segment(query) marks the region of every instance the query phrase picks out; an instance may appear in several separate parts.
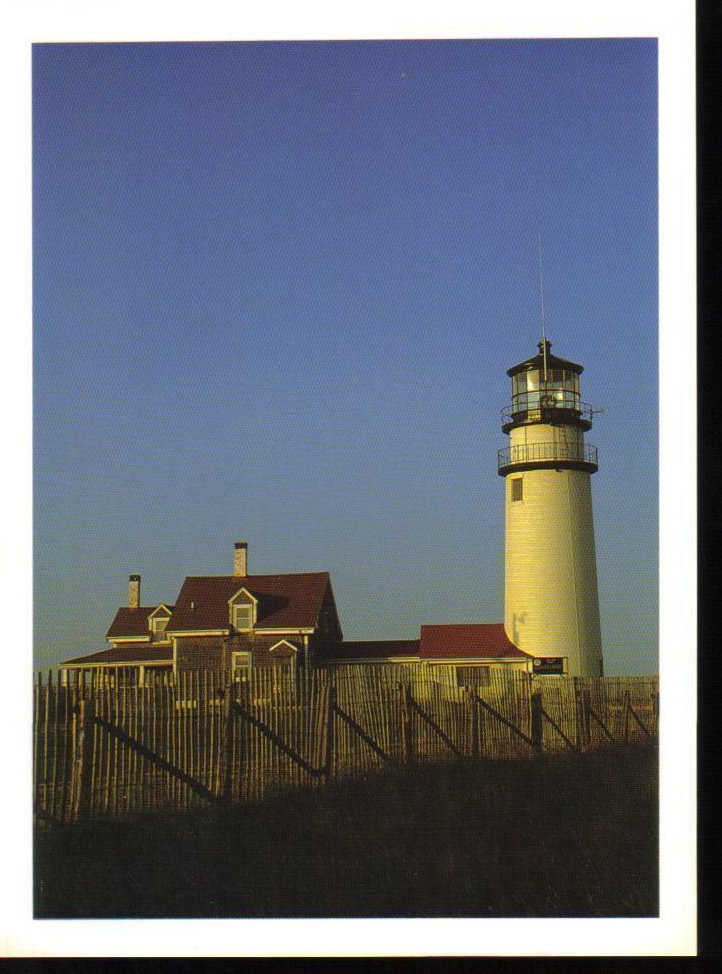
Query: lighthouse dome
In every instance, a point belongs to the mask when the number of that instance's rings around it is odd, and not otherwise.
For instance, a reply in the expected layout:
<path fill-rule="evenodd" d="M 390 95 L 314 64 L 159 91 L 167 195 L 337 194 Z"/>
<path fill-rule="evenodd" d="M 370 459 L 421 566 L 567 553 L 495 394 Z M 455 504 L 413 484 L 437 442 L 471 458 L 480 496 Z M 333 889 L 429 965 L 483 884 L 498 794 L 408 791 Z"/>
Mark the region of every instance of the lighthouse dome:
<path fill-rule="evenodd" d="M 506 373 L 511 377 L 521 372 L 538 369 L 548 369 L 566 370 L 578 375 L 584 370 L 583 366 L 552 354 L 550 350 L 552 344 L 548 339 L 543 339 L 538 344 L 539 351 L 537 355 L 513 366 Z"/>

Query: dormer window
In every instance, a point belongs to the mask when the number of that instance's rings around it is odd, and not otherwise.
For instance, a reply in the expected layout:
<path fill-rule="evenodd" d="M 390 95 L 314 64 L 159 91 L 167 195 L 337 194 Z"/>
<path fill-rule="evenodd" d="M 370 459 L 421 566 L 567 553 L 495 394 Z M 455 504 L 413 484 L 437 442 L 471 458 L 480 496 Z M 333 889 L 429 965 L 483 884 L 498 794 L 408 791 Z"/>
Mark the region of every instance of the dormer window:
<path fill-rule="evenodd" d="M 149 618 L 149 628 L 151 635 L 152 641 L 167 641 L 169 637 L 165 633 L 166 628 L 170 620 L 170 609 L 164 604 L 159 604 Z"/>
<path fill-rule="evenodd" d="M 233 606 L 233 625 L 236 630 L 243 631 L 252 630 L 254 621 L 253 617 L 254 613 L 254 608 L 252 604 L 237 604 Z"/>
<path fill-rule="evenodd" d="M 161 634 L 165 630 L 168 623 L 168 617 L 156 617 L 151 620 L 151 625 L 153 634 L 157 636 Z"/>
<path fill-rule="evenodd" d="M 257 601 L 254 596 L 243 587 L 233 595 L 229 601 L 229 624 L 237 631 L 249 631 L 253 629 L 256 623 L 257 617 Z"/>

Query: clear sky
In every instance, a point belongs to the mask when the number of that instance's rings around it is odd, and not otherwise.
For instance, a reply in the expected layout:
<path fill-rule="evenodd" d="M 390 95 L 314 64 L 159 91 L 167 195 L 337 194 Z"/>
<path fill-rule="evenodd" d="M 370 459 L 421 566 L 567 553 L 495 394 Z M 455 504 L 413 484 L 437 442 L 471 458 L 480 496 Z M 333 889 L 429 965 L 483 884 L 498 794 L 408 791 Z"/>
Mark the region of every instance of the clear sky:
<path fill-rule="evenodd" d="M 116 606 L 126 603 L 128 574 L 142 573 L 144 603 L 174 600 L 185 575 L 231 573 L 233 540 L 247 539 L 252 573 L 329 570 L 346 638 L 414 637 L 425 622 L 495 622 L 503 619 L 503 483 L 496 473 L 496 451 L 507 445 L 499 415 L 511 394 L 506 368 L 534 353 L 540 335 L 537 236 L 543 241 L 547 332 L 555 353 L 583 364 L 582 398 L 605 409 L 586 439 L 599 448 L 600 471 L 592 477 L 605 666 L 608 673 L 652 672 L 657 666 L 657 70 L 654 40 L 37 45 L 33 56 L 35 655 L 39 667 L 100 648 Z"/>

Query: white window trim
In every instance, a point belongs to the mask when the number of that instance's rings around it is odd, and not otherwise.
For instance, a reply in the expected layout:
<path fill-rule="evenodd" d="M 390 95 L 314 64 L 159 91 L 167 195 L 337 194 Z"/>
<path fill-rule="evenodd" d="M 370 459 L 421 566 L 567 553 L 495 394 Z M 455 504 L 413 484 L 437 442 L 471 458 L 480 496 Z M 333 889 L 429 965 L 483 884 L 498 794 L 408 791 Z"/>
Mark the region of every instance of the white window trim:
<path fill-rule="evenodd" d="M 250 671 L 252 664 L 252 654 L 248 651 L 233 651 L 231 654 L 231 675 L 233 680 L 236 680 L 238 672 L 240 671 L 241 667 L 236 665 L 239 657 L 244 657 L 243 668 L 246 672 Z"/>
<path fill-rule="evenodd" d="M 236 630 L 238 628 L 235 623 L 235 610 L 237 606 L 251 606 L 251 626 L 238 631 L 249 631 L 255 627 L 257 622 L 257 614 L 258 600 L 245 588 L 241 588 L 228 600 L 229 610 L 229 622 Z"/>
<path fill-rule="evenodd" d="M 249 632 L 254 628 L 255 620 L 254 607 L 248 603 L 239 603 L 231 606 L 231 623 L 234 629 L 238 632 Z M 239 616 L 242 611 L 247 614 L 249 625 L 239 625 Z"/>
<path fill-rule="evenodd" d="M 150 633 L 157 637 L 167 633 L 167 629 L 171 616 L 171 610 L 165 604 L 160 603 L 148 617 L 148 628 Z M 154 624 L 161 619 L 165 620 L 165 626 L 161 629 L 157 629 Z"/>
<path fill-rule="evenodd" d="M 268 649 L 269 653 L 274 651 L 282 646 L 285 646 L 291 649 L 294 653 L 298 653 L 298 648 L 288 641 L 284 639 L 279 641 Z"/>

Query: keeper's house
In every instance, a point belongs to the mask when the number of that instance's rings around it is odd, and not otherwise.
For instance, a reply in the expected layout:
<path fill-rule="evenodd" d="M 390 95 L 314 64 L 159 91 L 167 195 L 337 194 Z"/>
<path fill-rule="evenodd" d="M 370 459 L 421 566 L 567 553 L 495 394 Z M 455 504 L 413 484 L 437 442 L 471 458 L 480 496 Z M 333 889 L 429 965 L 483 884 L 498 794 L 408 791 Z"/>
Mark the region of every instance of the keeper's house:
<path fill-rule="evenodd" d="M 145 683 L 146 674 L 161 671 L 213 670 L 239 679 L 248 667 L 275 665 L 299 666 L 383 663 L 416 663 L 457 665 L 459 682 L 463 684 L 463 667 L 484 666 L 531 670 L 532 657 L 516 648 L 507 638 L 503 624 L 421 625 L 420 639 L 377 641 L 344 641 L 329 576 L 327 572 L 265 575 L 250 575 L 247 571 L 247 543 L 235 542 L 234 574 L 226 576 L 187 576 L 174 603 L 141 606 L 140 575 L 130 575 L 128 605 L 118 609 L 106 635 L 110 649 L 65 661 L 60 667 L 62 675 L 74 671 L 122 670 L 127 682 Z"/>

